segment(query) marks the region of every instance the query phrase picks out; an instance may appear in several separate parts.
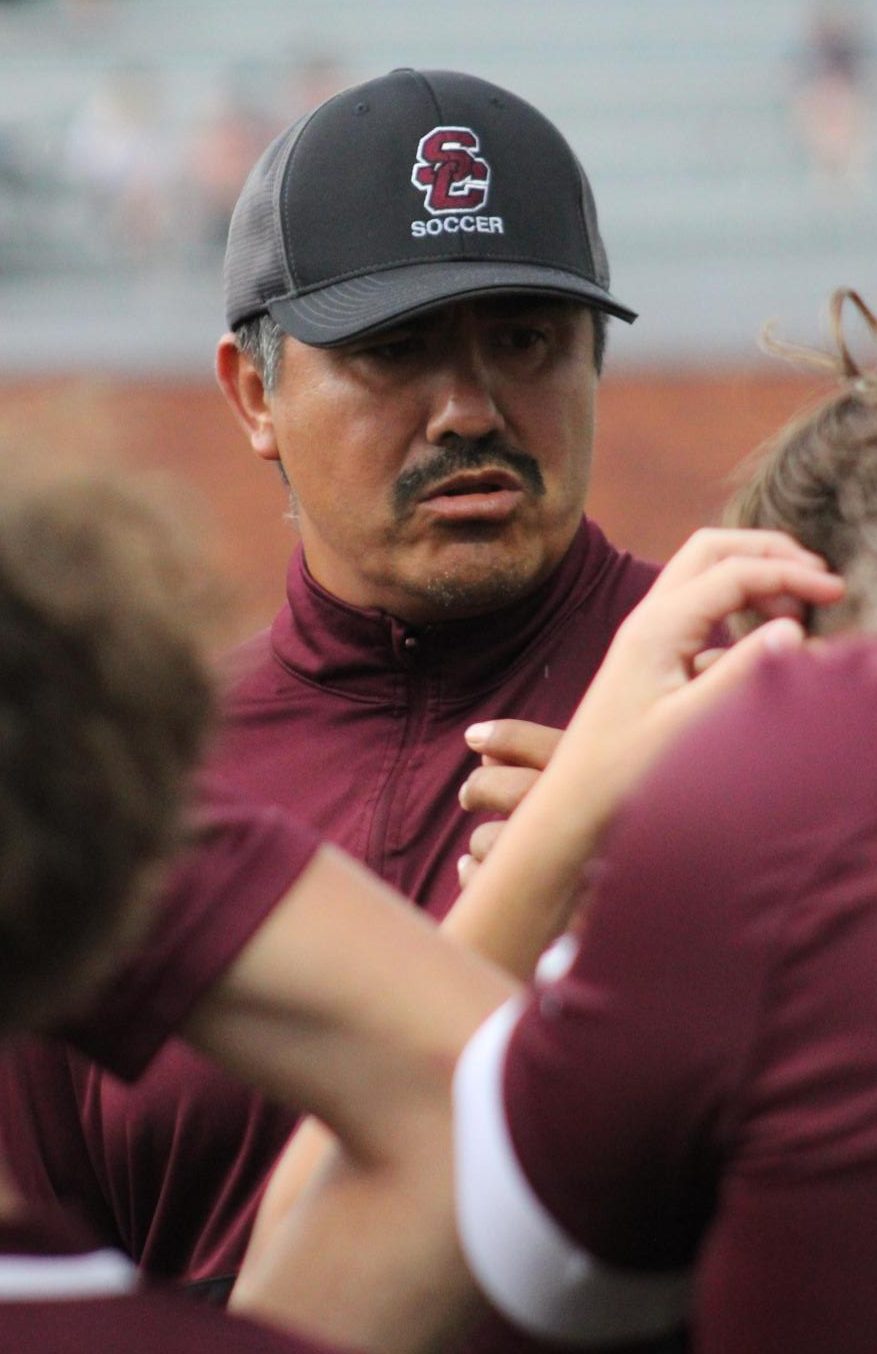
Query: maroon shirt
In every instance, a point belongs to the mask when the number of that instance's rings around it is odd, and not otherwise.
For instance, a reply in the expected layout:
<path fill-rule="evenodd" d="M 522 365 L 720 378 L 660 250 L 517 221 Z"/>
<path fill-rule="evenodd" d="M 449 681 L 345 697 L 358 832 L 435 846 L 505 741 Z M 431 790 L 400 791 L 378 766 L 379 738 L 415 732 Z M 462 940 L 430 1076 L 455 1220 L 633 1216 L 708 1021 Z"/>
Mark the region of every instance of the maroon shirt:
<path fill-rule="evenodd" d="M 461 1184 L 461 1205 L 469 1214 L 474 1255 L 482 1226 L 488 1266 L 505 1216 L 496 1199 L 534 1200 L 531 1254 L 518 1230 L 515 1254 L 491 1278 L 496 1299 L 535 1312 L 554 1282 L 553 1319 L 575 1310 L 555 1258 L 567 1247 L 565 1273 L 606 1293 L 620 1275 L 616 1338 L 628 1333 L 635 1286 L 644 1280 L 659 1296 L 654 1338 L 687 1314 L 697 1354 L 826 1353 L 873 1354 L 877 1317 L 877 644 L 871 640 L 836 643 L 830 651 L 769 660 L 748 685 L 682 739 L 642 787 L 615 828 L 607 850 L 586 938 L 567 975 L 542 986 L 509 1033 L 496 1016 L 470 1044 L 458 1074 L 460 1120 L 473 1152 Z M 491 1193 L 490 1173 L 503 1153 L 512 1173 Z M 537 1275 L 540 1253 L 549 1266 L 528 1299 L 521 1286 Z M 584 1306 L 576 1316 L 580 1339 L 590 1327 Z M 609 1269 L 586 1271 L 583 1256 Z"/>
<path fill-rule="evenodd" d="M 219 765 L 238 789 L 289 808 L 436 916 L 443 916 L 458 893 L 456 861 L 466 848 L 475 821 L 459 809 L 458 790 L 479 759 L 467 749 L 462 736 L 468 724 L 496 717 L 513 717 L 564 726 L 599 666 L 616 628 L 653 582 L 656 569 L 612 548 L 596 525 L 584 522 L 562 564 L 534 595 L 484 616 L 414 628 L 378 610 L 360 610 L 338 601 L 312 580 L 299 553 L 292 559 L 288 583 L 289 602 L 272 625 L 235 656 L 239 675 Z"/>
<path fill-rule="evenodd" d="M 292 810 L 439 917 L 447 910 L 457 893 L 456 866 L 475 823 L 458 806 L 458 789 L 478 760 L 464 745 L 463 730 L 473 722 L 508 715 L 560 726 L 567 722 L 622 619 L 648 589 L 656 569 L 611 548 L 597 527 L 584 522 L 563 562 L 534 595 L 489 615 L 416 629 L 378 611 L 357 610 L 326 594 L 308 575 L 300 554 L 290 564 L 288 608 L 235 657 L 236 680 L 217 770 L 239 791 Z M 68 1049 L 35 1043 L 0 1068 L 0 1134 L 8 1130 L 9 1159 L 30 1196 L 78 1201 L 98 1233 L 155 1272 L 200 1281 L 235 1272 L 265 1178 L 296 1116 L 244 1090 L 177 1041 L 171 1041 L 134 1086 L 124 1085 Z M 238 891 L 215 908 L 215 926 L 221 929 L 232 912 L 250 913 L 256 894 L 242 877 Z M 191 950 L 188 967 L 198 968 L 198 950 Z"/>
<path fill-rule="evenodd" d="M 131 1261 L 117 1253 L 96 1250 L 59 1225 L 34 1218 L 0 1225 L 0 1348 L 12 1354 L 82 1354 L 86 1351 L 111 1354 L 328 1354 L 327 1348 L 157 1289 L 141 1289 Z"/>

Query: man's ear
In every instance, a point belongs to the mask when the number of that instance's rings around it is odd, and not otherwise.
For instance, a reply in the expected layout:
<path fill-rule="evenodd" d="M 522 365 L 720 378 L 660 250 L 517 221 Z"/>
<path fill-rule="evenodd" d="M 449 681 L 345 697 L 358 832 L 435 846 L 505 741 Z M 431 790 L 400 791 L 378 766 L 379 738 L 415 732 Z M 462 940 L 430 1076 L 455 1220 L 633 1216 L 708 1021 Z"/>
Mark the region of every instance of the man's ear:
<path fill-rule="evenodd" d="M 251 359 L 239 350 L 231 333 L 225 333 L 217 345 L 215 368 L 217 380 L 230 407 L 247 436 L 254 451 L 260 458 L 271 461 L 279 461 L 279 455 L 272 416 L 261 376 Z"/>

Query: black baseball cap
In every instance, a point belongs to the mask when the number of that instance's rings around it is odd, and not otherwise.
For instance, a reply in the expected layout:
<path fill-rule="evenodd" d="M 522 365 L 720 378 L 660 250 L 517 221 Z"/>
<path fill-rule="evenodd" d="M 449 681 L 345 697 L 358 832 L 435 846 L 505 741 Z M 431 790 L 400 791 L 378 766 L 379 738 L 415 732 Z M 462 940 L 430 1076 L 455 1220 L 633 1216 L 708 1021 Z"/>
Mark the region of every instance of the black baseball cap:
<path fill-rule="evenodd" d="M 480 78 L 453 72 L 400 69 L 332 96 L 276 138 L 250 172 L 231 219 L 224 268 L 226 315 L 230 327 L 267 310 L 284 331 L 306 344 L 329 347 L 375 332 L 455 300 L 503 293 L 533 293 L 571 299 L 632 322 L 637 315 L 609 293 L 609 270 L 590 186 L 578 159 L 556 127 L 527 101 Z"/>

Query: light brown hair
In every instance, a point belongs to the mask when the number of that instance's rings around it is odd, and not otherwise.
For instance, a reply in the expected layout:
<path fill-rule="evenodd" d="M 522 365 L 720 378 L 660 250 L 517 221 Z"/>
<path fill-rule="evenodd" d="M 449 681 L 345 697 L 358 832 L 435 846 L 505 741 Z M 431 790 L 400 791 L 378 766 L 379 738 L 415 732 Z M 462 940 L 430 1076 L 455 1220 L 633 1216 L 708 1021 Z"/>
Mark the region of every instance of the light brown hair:
<path fill-rule="evenodd" d="M 781 342 L 769 331 L 763 336 L 763 347 L 809 370 L 832 373 L 838 379 L 838 389 L 790 421 L 741 467 L 747 479 L 730 500 L 723 516 L 724 525 L 781 529 L 821 556 L 846 579 L 845 599 L 833 606 L 812 611 L 809 627 L 813 633 L 829 634 L 844 629 L 877 629 L 877 370 L 862 367 L 851 352 L 844 331 L 844 306 L 853 305 L 877 340 L 877 319 L 856 291 L 844 288 L 833 292 L 829 309 L 835 352 L 821 352 Z M 736 630 L 752 628 L 758 618 L 742 617 Z"/>
<path fill-rule="evenodd" d="M 197 757 L 211 719 L 212 681 L 201 641 L 204 590 L 183 545 L 158 504 L 112 476 L 88 474 L 40 485 L 5 483 L 0 509 L 0 1029 L 31 1022 L 53 1011 L 81 969 L 113 934 L 152 874 L 176 843 L 188 772 Z"/>

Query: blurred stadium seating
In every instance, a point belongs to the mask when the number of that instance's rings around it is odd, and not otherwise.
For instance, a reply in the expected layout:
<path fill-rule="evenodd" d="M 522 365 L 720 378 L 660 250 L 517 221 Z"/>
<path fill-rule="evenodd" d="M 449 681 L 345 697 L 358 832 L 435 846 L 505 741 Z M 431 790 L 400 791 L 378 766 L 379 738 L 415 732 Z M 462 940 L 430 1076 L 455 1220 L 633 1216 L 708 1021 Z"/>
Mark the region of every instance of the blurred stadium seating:
<path fill-rule="evenodd" d="M 803 342 L 818 338 L 817 318 L 832 287 L 847 283 L 877 298 L 874 33 L 863 39 L 864 103 L 872 157 L 847 178 L 817 173 L 792 119 L 793 103 L 813 6 L 810 0 L 447 0 L 431 8 L 400 0 L 0 0 L 0 454 L 123 460 L 135 468 L 168 468 L 196 486 L 215 510 L 221 566 L 236 588 L 241 633 L 268 618 L 279 603 L 291 537 L 283 486 L 267 466 L 254 465 L 212 379 L 213 348 L 223 325 L 220 278 L 223 217 L 246 166 L 273 130 L 331 89 L 405 64 L 470 70 L 513 88 L 546 110 L 574 143 L 594 182 L 618 294 L 641 311 L 634 328 L 614 324 L 600 402 L 598 451 L 588 506 L 617 543 L 660 560 L 717 509 L 729 469 L 812 392 L 811 382 L 758 355 L 755 338 L 765 317 L 779 316 L 783 332 Z M 860 0 L 852 12 L 877 21 L 872 0 Z"/>
<path fill-rule="evenodd" d="M 806 0 L 510 0 L 452 0 L 430 7 L 392 0 L 21 0 L 0 6 L 0 354 L 7 371 L 70 365 L 199 372 L 208 368 L 213 340 L 221 324 L 218 239 L 222 216 L 209 194 L 230 191 L 210 156 L 219 156 L 232 180 L 253 146 L 323 91 L 405 64 L 470 69 L 516 89 L 551 114 L 576 146 L 594 182 L 613 265 L 615 290 L 642 313 L 634 330 L 614 336 L 612 363 L 657 364 L 736 358 L 754 353 L 754 336 L 766 315 L 777 315 L 797 337 L 807 337 L 827 290 L 842 282 L 877 293 L 877 154 L 849 181 L 816 174 L 790 116 L 796 65 L 814 6 Z M 877 143 L 877 84 L 870 47 L 869 132 Z"/>

